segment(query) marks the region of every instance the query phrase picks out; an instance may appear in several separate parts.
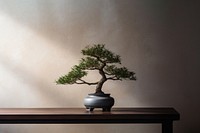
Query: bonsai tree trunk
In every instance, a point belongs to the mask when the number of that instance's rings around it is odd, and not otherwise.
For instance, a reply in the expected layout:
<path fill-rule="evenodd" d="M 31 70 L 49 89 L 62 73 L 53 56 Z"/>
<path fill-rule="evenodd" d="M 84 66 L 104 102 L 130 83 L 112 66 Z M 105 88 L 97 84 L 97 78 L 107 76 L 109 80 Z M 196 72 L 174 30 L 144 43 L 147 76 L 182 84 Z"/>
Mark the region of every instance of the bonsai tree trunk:
<path fill-rule="evenodd" d="M 98 83 L 96 87 L 96 92 L 94 93 L 105 93 L 102 91 L 102 87 L 103 85 L 107 80 L 105 73 L 103 70 L 103 69 L 105 65 L 104 64 L 101 68 L 100 70 L 99 68 L 99 72 L 102 77 L 100 81 Z"/>

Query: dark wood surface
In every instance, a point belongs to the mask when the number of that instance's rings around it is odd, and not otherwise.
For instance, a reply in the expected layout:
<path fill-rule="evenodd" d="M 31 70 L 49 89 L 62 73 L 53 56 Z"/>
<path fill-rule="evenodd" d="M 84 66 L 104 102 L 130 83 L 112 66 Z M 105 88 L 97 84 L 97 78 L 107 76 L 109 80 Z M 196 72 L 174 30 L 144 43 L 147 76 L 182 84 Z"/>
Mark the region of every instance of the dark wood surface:
<path fill-rule="evenodd" d="M 99 123 L 162 123 L 171 122 L 175 120 L 179 120 L 180 119 L 180 115 L 179 114 L 175 109 L 171 108 L 114 108 L 109 112 L 103 112 L 100 110 L 95 110 L 92 112 L 87 111 L 85 108 L 0 108 L 0 124 L 55 124 L 70 124 Z"/>

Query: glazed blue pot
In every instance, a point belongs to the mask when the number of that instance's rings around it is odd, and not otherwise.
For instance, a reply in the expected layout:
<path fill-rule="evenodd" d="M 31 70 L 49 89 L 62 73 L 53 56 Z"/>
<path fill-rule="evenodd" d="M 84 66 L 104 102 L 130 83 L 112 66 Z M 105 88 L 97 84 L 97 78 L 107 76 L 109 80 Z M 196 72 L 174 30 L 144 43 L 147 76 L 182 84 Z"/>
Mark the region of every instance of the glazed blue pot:
<path fill-rule="evenodd" d="M 110 97 L 110 94 L 106 94 L 102 93 L 98 94 L 94 93 L 95 94 L 89 94 L 87 95 L 89 96 L 85 97 L 84 102 L 84 104 L 87 110 L 92 111 L 95 109 L 93 108 L 102 108 L 103 111 L 110 111 L 112 107 L 114 104 L 114 98 Z"/>

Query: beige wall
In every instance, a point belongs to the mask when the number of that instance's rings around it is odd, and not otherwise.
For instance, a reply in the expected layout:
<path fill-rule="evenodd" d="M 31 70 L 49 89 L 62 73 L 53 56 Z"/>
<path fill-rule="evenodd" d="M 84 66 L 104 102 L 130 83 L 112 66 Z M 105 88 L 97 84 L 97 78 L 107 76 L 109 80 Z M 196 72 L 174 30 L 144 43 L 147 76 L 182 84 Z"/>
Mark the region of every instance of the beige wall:
<path fill-rule="evenodd" d="M 200 23 L 198 9 L 199 2 L 192 1 L 188 2 L 181 1 L 143 0 L 0 0 L 0 107 L 83 107 L 83 98 L 89 93 L 94 92 L 93 87 L 73 85 L 61 86 L 55 85 L 54 81 L 61 75 L 69 71 L 72 66 L 77 63 L 81 56 L 80 50 L 89 44 L 98 43 L 105 43 L 107 48 L 121 55 L 123 64 L 131 70 L 135 71 L 138 79 L 137 81 L 109 82 L 104 86 L 104 91 L 111 94 L 116 100 L 115 107 L 168 106 L 176 108 L 181 114 L 181 121 L 174 123 L 175 133 L 196 133 L 200 132 L 198 125 L 200 116 L 198 112 L 200 111 L 198 100 L 199 100 L 199 85 L 200 64 L 199 59 L 200 55 L 199 38 Z M 147 133 L 154 133 L 160 130 L 160 125 L 81 125 L 0 125 L 0 133 L 40 133 L 44 132 L 53 133 L 77 133 L 81 132 L 94 133 L 104 133 L 109 132 L 118 133 L 123 132 L 130 133 L 134 132 Z M 96 77 L 95 73 L 91 75 L 90 79 Z"/>

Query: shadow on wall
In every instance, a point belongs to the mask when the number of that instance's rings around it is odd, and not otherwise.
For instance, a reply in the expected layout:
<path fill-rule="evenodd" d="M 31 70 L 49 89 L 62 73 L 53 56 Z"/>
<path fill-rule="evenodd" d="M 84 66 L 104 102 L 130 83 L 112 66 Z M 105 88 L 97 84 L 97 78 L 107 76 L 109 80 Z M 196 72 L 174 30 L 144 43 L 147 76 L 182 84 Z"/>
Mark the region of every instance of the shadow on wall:
<path fill-rule="evenodd" d="M 41 76 L 43 75 L 39 75 L 28 69 L 28 71 L 26 67 L 19 64 L 17 65 L 12 62 L 12 61 L 0 54 L 0 63 L 1 75 L 0 79 L 1 83 L 1 96 L 2 100 L 0 101 L 1 107 L 11 107 L 9 106 L 16 107 L 41 107 L 39 106 L 46 107 L 50 106 L 48 107 L 54 106 L 52 107 L 61 106 L 66 106 L 66 104 L 73 105 L 77 105 L 73 102 L 77 102 L 69 99 L 71 98 L 69 97 L 67 98 L 64 93 L 62 89 L 58 90 L 57 91 L 53 79 L 50 84 L 48 80 Z"/>
<path fill-rule="evenodd" d="M 66 0 L 61 0 L 57 1 L 49 0 L 48 2 L 45 0 L 40 0 L 24 1 L 26 0 L 18 1 L 14 1 L 9 0 L 5 1 L 0 1 L 0 11 L 9 16 L 17 21 L 21 24 L 30 28 L 36 32 L 40 35 L 53 41 L 61 47 L 65 49 L 69 49 L 69 45 L 74 47 L 70 47 L 70 50 L 75 51 L 81 47 L 88 44 L 87 38 L 90 38 L 89 43 L 96 43 L 91 41 L 95 38 L 100 38 L 96 40 L 101 40 L 101 43 L 104 43 L 105 37 L 108 38 L 107 27 L 107 21 L 112 21 L 106 13 L 111 8 L 108 8 L 110 2 L 103 1 L 105 2 L 98 1 L 92 2 L 89 0 L 80 1 Z M 101 34 L 97 33 L 100 32 Z"/>

